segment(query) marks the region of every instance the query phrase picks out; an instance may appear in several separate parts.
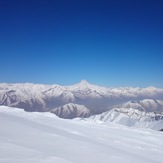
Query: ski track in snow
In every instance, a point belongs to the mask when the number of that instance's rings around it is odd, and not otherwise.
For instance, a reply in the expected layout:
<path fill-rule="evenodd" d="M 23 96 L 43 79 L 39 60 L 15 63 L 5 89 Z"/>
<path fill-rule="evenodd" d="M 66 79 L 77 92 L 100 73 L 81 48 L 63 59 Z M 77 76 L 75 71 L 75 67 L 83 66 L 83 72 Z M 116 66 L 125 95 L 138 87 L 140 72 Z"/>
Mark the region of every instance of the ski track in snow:
<path fill-rule="evenodd" d="M 35 112 L 31 113 L 18 109 L 0 106 L 0 163 L 71 163 L 132 163 L 163 163 L 163 133 L 161 132 L 148 129 L 129 127 L 112 123 L 103 123 L 77 119 L 75 120 L 69 120 L 61 119 L 50 113 L 41 113 Z"/>

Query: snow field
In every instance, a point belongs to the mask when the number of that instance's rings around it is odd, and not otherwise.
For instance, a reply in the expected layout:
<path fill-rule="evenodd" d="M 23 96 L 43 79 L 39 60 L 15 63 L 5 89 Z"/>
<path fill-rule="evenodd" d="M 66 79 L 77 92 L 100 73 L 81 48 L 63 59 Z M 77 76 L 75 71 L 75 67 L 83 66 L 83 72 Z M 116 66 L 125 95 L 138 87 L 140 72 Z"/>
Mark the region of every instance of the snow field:
<path fill-rule="evenodd" d="M 77 120 L 69 120 L 61 119 L 50 113 L 41 113 L 31 112 L 33 113 L 26 112 L 20 109 L 11 108 L 3 106 L 0 106 L 0 162 L 3 163 L 64 163 L 109 163 L 107 162 L 116 163 L 124 162 L 127 163 L 162 163 L 163 157 L 163 133 L 149 129 L 131 128 L 125 126 L 112 123 L 108 123 L 106 124 L 99 121 L 101 123 L 96 122 L 76 119 Z"/>

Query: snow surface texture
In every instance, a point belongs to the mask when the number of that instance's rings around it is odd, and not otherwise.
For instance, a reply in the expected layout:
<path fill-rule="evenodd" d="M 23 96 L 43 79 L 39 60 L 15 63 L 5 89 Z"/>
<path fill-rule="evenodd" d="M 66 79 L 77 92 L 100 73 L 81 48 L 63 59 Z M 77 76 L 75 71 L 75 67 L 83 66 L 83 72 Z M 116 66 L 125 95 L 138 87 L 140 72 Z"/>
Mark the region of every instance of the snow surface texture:
<path fill-rule="evenodd" d="M 81 117 L 86 117 L 90 115 L 99 114 L 104 112 L 110 110 L 116 106 L 120 107 L 125 104 L 129 108 L 132 104 L 132 108 L 138 107 L 136 109 L 147 111 L 154 111 L 163 112 L 163 89 L 153 87 L 143 88 L 133 88 L 129 87 L 119 88 L 108 88 L 96 86 L 91 84 L 84 80 L 79 83 L 74 85 L 69 86 L 49 85 L 33 84 L 29 83 L 19 84 L 12 84 L 0 83 L 0 105 L 4 105 L 14 107 L 22 108 L 28 111 L 40 111 L 38 112 L 47 111 L 51 111 L 60 117 L 66 118 Z M 135 101 L 138 104 L 134 104 Z"/>
<path fill-rule="evenodd" d="M 149 128 L 157 130 L 159 130 L 163 129 L 163 113 L 148 112 L 140 111 L 136 109 L 128 108 L 115 108 L 110 111 L 106 112 L 103 113 L 98 115 L 92 116 L 89 118 L 87 118 L 94 121 L 111 122 L 112 122 L 125 125 L 130 127 L 132 126 L 136 127 Z"/>
<path fill-rule="evenodd" d="M 50 113 L 25 112 L 21 109 L 15 109 L 3 106 L 0 106 L 0 160 L 1 163 L 66 163 L 129 163 L 162 163 L 163 157 L 163 132 L 146 129 L 131 128 L 113 123 L 104 124 L 106 123 L 96 123 L 92 121 L 70 120 L 61 119 Z"/>

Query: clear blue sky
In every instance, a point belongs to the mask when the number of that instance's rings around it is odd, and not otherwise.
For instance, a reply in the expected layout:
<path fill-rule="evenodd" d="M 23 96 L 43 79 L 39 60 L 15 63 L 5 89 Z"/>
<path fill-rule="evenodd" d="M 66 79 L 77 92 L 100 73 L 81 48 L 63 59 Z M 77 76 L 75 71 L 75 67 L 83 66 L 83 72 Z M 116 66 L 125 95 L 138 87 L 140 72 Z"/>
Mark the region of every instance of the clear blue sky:
<path fill-rule="evenodd" d="M 31 82 L 36 83 L 69 85 L 80 81 L 81 79 L 85 79 L 92 83 L 99 85 L 115 87 L 120 86 L 136 86 L 143 87 L 150 86 L 163 87 L 163 0 L 129 0 L 125 1 L 119 0 L 66 0 L 23 0 L 19 1 L 15 0 L 1 0 L 0 5 L 0 82 Z"/>

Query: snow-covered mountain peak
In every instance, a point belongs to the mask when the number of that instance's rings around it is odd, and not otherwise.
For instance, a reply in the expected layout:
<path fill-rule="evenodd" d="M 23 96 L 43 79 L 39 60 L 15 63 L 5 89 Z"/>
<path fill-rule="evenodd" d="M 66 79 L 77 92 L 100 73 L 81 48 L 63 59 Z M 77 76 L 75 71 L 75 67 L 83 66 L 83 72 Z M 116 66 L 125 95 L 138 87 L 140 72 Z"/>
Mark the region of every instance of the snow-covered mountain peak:
<path fill-rule="evenodd" d="M 76 91 L 80 90 L 84 91 L 87 90 L 91 90 L 97 92 L 106 92 L 110 89 L 105 87 L 95 85 L 90 83 L 89 82 L 85 80 L 81 80 L 80 82 L 74 85 L 68 86 L 69 89 L 75 91 L 73 90 L 78 90 Z"/>
<path fill-rule="evenodd" d="M 82 88 L 89 87 L 91 84 L 85 80 L 83 80 L 85 79 L 81 80 L 79 83 L 75 84 Z"/>
<path fill-rule="evenodd" d="M 70 86 L 66 86 L 66 88 L 68 88 L 70 90 L 79 90 L 92 89 L 98 89 L 95 87 L 99 87 L 92 84 L 85 80 L 81 80 L 80 82 Z"/>
<path fill-rule="evenodd" d="M 89 84 L 89 82 L 84 79 L 83 79 L 78 83 L 85 85 Z"/>

